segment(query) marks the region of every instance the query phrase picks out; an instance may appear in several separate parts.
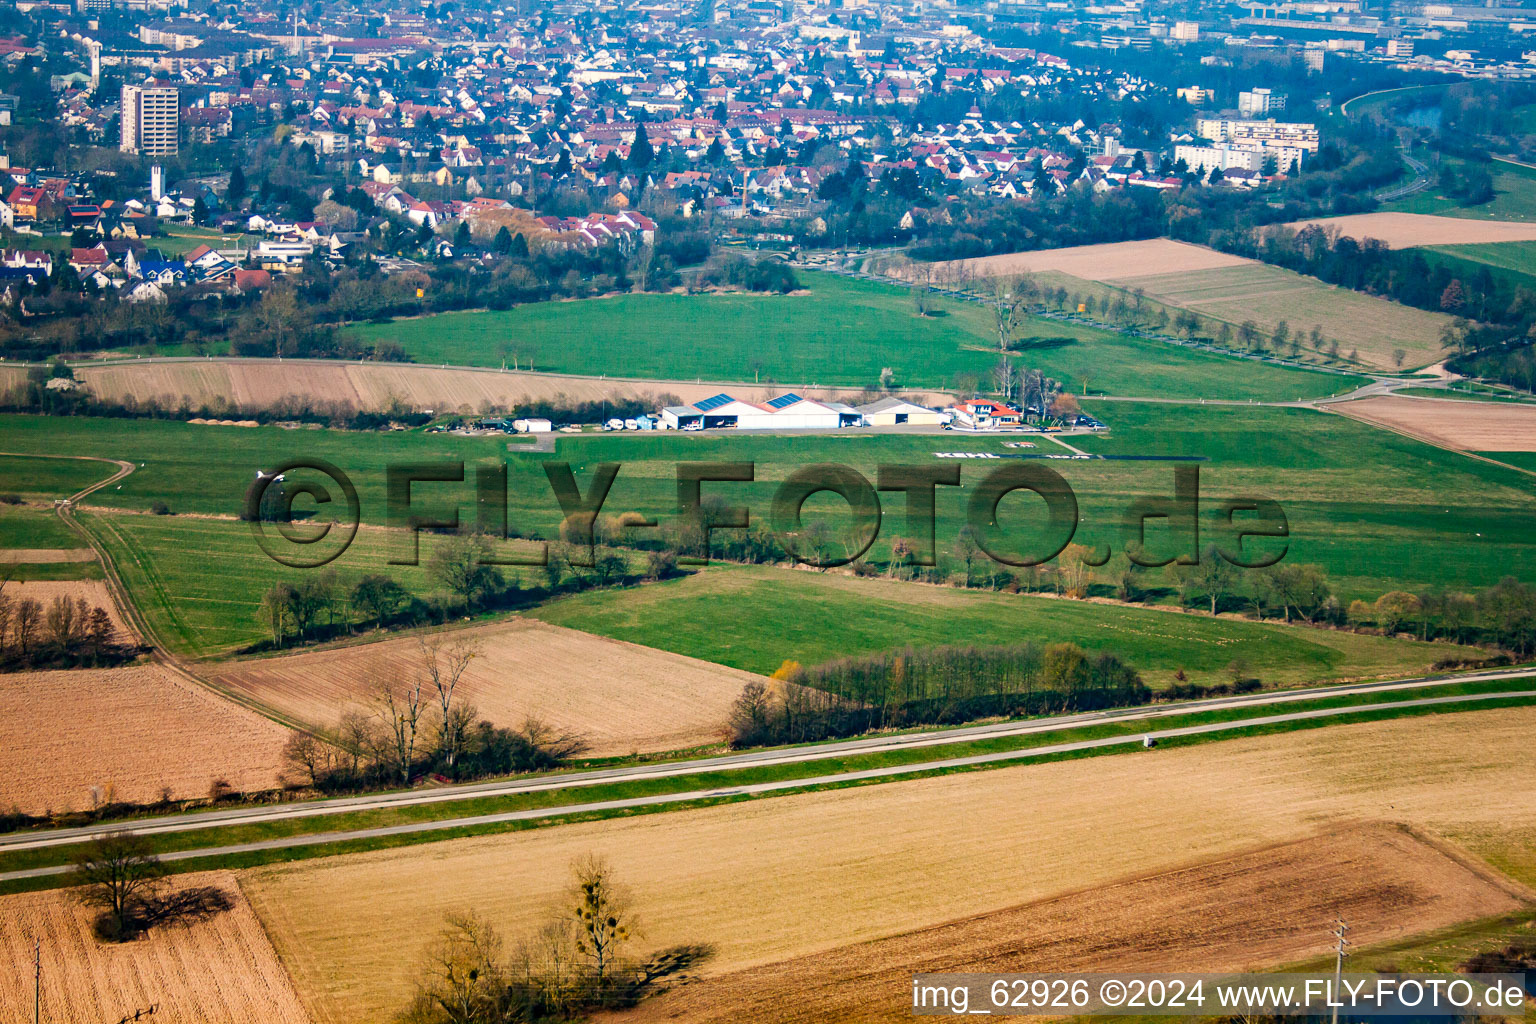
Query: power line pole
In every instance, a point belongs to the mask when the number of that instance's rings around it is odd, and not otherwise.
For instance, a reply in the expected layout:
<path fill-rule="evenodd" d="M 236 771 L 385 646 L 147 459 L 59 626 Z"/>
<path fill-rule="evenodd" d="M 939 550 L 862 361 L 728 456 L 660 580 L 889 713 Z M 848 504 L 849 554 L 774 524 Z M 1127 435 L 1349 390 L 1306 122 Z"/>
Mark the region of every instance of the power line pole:
<path fill-rule="evenodd" d="M 1337 941 L 1336 950 L 1336 967 L 1333 998 L 1332 1017 L 1332 1024 L 1338 1024 L 1338 1011 L 1342 986 L 1342 968 L 1349 943 L 1345 936 L 1350 929 L 1341 916 L 1333 933 Z"/>
<path fill-rule="evenodd" d="M 34 938 L 34 1024 L 40 1024 L 40 979 L 41 973 L 40 950 L 40 938 Z"/>

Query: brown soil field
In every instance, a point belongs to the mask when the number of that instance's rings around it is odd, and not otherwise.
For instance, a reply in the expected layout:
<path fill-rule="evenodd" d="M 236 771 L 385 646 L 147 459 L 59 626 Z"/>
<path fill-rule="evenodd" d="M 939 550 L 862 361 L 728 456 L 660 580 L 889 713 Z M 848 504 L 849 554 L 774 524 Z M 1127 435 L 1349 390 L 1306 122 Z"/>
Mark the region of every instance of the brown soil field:
<path fill-rule="evenodd" d="M 367 410 L 382 409 L 397 400 L 412 408 L 474 413 L 485 403 L 503 409 L 527 401 L 563 399 L 572 403 L 605 399 L 674 395 L 690 403 L 729 389 L 740 392 L 757 387 L 737 383 L 603 378 L 484 369 L 450 369 L 412 364 L 356 363 L 305 360 L 187 359 L 77 367 L 77 375 L 100 398 L 118 400 L 130 397 L 141 402 L 152 399 L 176 406 L 184 397 L 194 406 L 224 399 L 245 414 L 270 407 L 280 400 L 303 398 Z M 814 399 L 845 397 L 849 389 L 809 388 L 796 391 Z M 23 379 L 20 368 L 0 368 L 0 391 Z M 953 396 L 919 392 L 907 396 L 924 404 L 940 404 Z"/>
<path fill-rule="evenodd" d="M 1472 451 L 1497 452 L 1536 452 L 1536 405 L 1400 396 L 1380 396 L 1329 405 L 1330 409 L 1363 421 L 1382 426 L 1441 445 Z"/>
<path fill-rule="evenodd" d="M 33 942 L 41 939 L 41 1017 L 46 1022 L 112 1022 L 154 1005 L 153 1021 L 232 1024 L 306 1024 L 311 1020 L 231 872 L 213 872 L 180 876 L 175 885 L 215 885 L 235 897 L 234 909 L 199 923 L 153 929 L 134 943 L 102 944 L 90 933 L 94 911 L 79 905 L 68 890 L 0 897 L 0 1021 L 31 1021 L 33 1010 Z"/>
<path fill-rule="evenodd" d="M 754 674 L 523 618 L 452 633 L 452 639 L 477 643 L 481 650 L 460 684 L 459 693 L 495 724 L 516 727 L 529 715 L 587 738 L 597 756 L 687 748 L 718 740 L 731 704 Z M 421 671 L 422 657 L 418 639 L 407 637 L 330 650 L 228 663 L 213 678 L 219 684 L 305 723 L 324 728 L 333 725 L 344 708 L 366 706 L 372 686 L 382 679 L 404 679 Z"/>
<path fill-rule="evenodd" d="M 531 934 L 565 884 L 571 859 L 590 852 L 605 854 L 636 895 L 646 949 L 699 940 L 719 945 L 715 974 L 761 966 L 1169 870 L 1363 821 L 1409 824 L 1432 834 L 1466 833 L 1489 845 L 1536 826 L 1536 709 L 1520 708 L 1396 720 L 782 797 L 715 807 L 576 824 L 257 869 L 245 877 L 247 893 L 311 1009 L 323 1020 L 378 1019 L 398 1009 L 410 995 L 410 964 L 440 928 L 443 912 L 471 907 L 493 920 L 511 942 Z"/>
<path fill-rule="evenodd" d="M 287 729 L 178 679 L 161 667 L 152 665 L 104 670 L 88 669 L 0 674 L 0 722 L 7 737 L 0 745 L 0 807 L 16 807 L 32 813 L 90 808 L 95 798 L 146 801 L 158 798 L 164 786 L 177 798 L 205 797 L 213 780 L 223 778 L 238 790 L 267 789 L 277 784 Z"/>
<path fill-rule="evenodd" d="M 1259 970 L 1324 954 L 1330 947 L 1330 932 L 1340 916 L 1350 922 L 1352 942 L 1364 946 L 1521 908 L 1529 897 L 1486 869 L 1457 858 L 1401 827 L 1359 826 L 1059 897 L 906 934 L 709 979 L 672 992 L 631 1012 L 604 1019 L 627 1022 L 672 1021 L 684 1022 L 751 1021 L 761 1024 L 828 1024 L 909 1020 L 913 973 L 1032 973 L 1081 971 L 1204 972 Z"/>
<path fill-rule="evenodd" d="M 1420 214 L 1391 212 L 1372 213 L 1320 218 L 1293 222 L 1285 226 L 1298 229 L 1313 224 L 1357 239 L 1374 238 L 1393 248 L 1455 244 L 1473 244 L 1536 240 L 1536 223 L 1468 219 Z"/>
<path fill-rule="evenodd" d="M 46 611 L 49 604 L 58 596 L 65 596 L 72 599 L 83 597 L 90 606 L 100 606 L 108 612 L 122 640 L 130 638 L 133 634 L 123 621 L 118 608 L 104 582 L 85 580 L 75 581 L 13 580 L 5 584 L 5 593 L 13 602 L 29 598 L 38 601 Z M 42 561 L 45 559 L 29 559 L 26 561 Z M 3 685 L 4 676 L 0 676 L 0 685 Z"/>
<path fill-rule="evenodd" d="M 1199 246 L 1163 238 L 1157 239 L 1092 245 L 1006 254 L 932 264 L 934 283 L 959 281 L 968 276 L 980 278 L 1055 271 L 1085 280 L 1102 281 L 1248 265 L 1255 262 Z M 912 279 L 924 265 L 914 265 L 896 269 L 894 273 Z"/>
<path fill-rule="evenodd" d="M 51 563 L 87 562 L 95 560 L 96 556 L 94 550 L 87 548 L 65 549 L 61 548 L 49 549 L 35 549 L 10 549 L 0 550 L 0 563 L 32 564 Z"/>

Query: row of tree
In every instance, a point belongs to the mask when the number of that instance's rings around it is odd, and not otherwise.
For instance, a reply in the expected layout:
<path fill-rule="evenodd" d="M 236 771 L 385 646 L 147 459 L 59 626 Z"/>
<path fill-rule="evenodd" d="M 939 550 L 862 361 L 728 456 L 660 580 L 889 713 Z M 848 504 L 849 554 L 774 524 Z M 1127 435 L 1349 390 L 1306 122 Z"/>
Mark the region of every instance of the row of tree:
<path fill-rule="evenodd" d="M 985 717 L 1054 713 L 1141 704 L 1151 699 L 1151 693 L 1135 670 L 1114 654 L 1087 652 L 1072 642 L 1040 646 L 1029 643 L 994 647 L 954 646 L 901 650 L 835 660 L 807 668 L 789 660 L 773 675 L 773 685 L 749 682 L 733 706 L 727 727 L 731 743 L 737 747 L 805 742 L 915 724 L 953 724 Z"/>
<path fill-rule="evenodd" d="M 138 653 L 133 645 L 124 643 L 108 611 L 81 598 L 58 594 L 46 603 L 26 595 L 13 596 L 10 585 L 0 581 L 0 671 L 47 668 L 111 666 L 132 658 Z"/>

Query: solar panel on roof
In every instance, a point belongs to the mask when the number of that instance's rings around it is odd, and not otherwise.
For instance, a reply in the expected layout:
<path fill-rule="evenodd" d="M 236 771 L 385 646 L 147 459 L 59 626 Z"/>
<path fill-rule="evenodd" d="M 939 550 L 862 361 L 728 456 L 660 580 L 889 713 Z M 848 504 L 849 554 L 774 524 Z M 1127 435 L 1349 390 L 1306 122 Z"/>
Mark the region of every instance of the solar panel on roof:
<path fill-rule="evenodd" d="M 729 395 L 722 393 L 695 403 L 695 408 L 701 411 L 709 411 L 730 403 L 735 400 Z"/>
<path fill-rule="evenodd" d="M 768 402 L 767 405 L 775 410 L 779 410 L 802 401 L 801 397 L 793 393 L 788 393 Z"/>

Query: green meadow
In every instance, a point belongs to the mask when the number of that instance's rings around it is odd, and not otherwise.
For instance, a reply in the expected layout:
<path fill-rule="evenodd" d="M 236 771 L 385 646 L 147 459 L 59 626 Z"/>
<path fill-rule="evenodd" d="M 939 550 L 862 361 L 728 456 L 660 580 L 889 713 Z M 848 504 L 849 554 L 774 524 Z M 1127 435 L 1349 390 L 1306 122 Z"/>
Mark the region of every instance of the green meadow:
<path fill-rule="evenodd" d="M 810 271 L 798 271 L 807 290 L 795 295 L 701 294 L 634 294 L 578 301 L 529 304 L 505 311 L 453 312 L 355 328 L 367 342 L 397 341 L 418 363 L 531 367 L 543 371 L 660 379 L 751 380 L 791 387 L 813 384 L 857 388 L 876 386 L 884 368 L 891 368 L 900 387 L 948 388 L 987 379 L 998 360 L 990 311 L 978 304 L 940 299 L 935 315 L 919 316 L 908 289 Z M 1069 390 L 1140 396 L 1281 400 L 1325 396 L 1348 388 L 1340 377 L 1253 363 L 1033 316 L 1023 332 L 1031 345 L 1015 361 L 1062 380 Z"/>
<path fill-rule="evenodd" d="M 1229 681 L 1232 662 L 1242 662 L 1270 684 L 1318 682 L 1336 678 L 1406 674 L 1425 670 L 1448 652 L 1446 647 L 1338 632 L 1031 596 L 1011 595 L 758 566 L 716 567 L 680 580 L 623 591 L 593 591 L 551 602 L 532 613 L 548 622 L 765 674 L 775 671 L 786 659 L 806 664 L 908 646 L 1074 642 L 1090 650 L 1119 653 L 1138 668 L 1151 685 L 1171 683 L 1178 671 L 1198 683 Z"/>
<path fill-rule="evenodd" d="M 253 471 L 298 456 L 324 457 L 355 481 L 364 524 L 385 525 L 384 473 L 388 464 L 465 460 L 466 482 L 415 484 L 413 509 L 475 521 L 474 467 L 504 462 L 508 472 L 508 519 L 513 529 L 551 537 L 562 516 L 545 475 L 544 462 L 566 461 L 585 490 L 598 462 L 622 464 L 604 513 L 635 511 L 664 521 L 676 515 L 678 462 L 753 462 L 753 483 L 704 483 L 703 491 L 765 520 L 776 488 L 792 471 L 812 463 L 845 463 L 873 480 L 880 464 L 935 465 L 938 453 L 1069 455 L 1047 436 L 1030 436 L 1034 449 L 1005 449 L 1006 436 L 882 434 L 860 431 L 811 436 L 637 434 L 561 436 L 554 454 L 514 454 L 502 438 L 261 428 L 240 430 L 178 423 L 4 416 L 0 421 L 8 449 L 100 454 L 144 464 L 125 480 L 90 497 L 86 504 L 104 513 L 82 517 L 109 545 L 147 614 L 163 617 L 169 642 L 190 653 L 227 649 L 259 638 L 256 606 L 265 587 L 307 570 L 282 568 L 261 552 L 246 525 L 234 521 Z M 1281 504 L 1289 525 L 1287 560 L 1324 565 L 1340 598 L 1374 597 L 1389 589 L 1479 589 L 1507 574 L 1536 581 L 1536 537 L 1530 530 L 1536 495 L 1528 475 L 1442 450 L 1335 415 L 1302 409 L 1089 402 L 1090 410 L 1111 426 L 1106 434 L 1069 439 L 1081 451 L 1116 455 L 1199 456 L 1202 543 L 1232 541 L 1221 505 L 1228 498 L 1264 496 Z M 1118 552 L 1105 571 L 1112 578 L 1124 563 L 1124 517 L 1137 497 L 1172 494 L 1173 466 L 1166 462 L 1057 459 L 1039 463 L 1060 474 L 1074 490 L 1081 518 L 1074 540 Z M 1004 459 L 960 459 L 962 486 L 937 488 L 935 529 L 940 554 L 953 562 L 973 487 Z M 1021 491 L 1004 499 L 999 511 L 1006 544 L 1017 553 L 1038 550 L 1043 522 L 1038 500 Z M 333 566 L 344 575 L 386 568 L 385 534 L 364 527 L 354 547 Z M 901 495 L 882 495 L 885 518 L 870 557 L 883 562 L 893 537 L 910 532 Z M 845 521 L 841 498 L 825 493 L 809 500 L 805 518 Z M 142 512 L 159 499 L 179 515 L 115 515 L 112 510 Z M 1154 552 L 1172 541 L 1154 525 L 1148 533 Z M 416 570 L 391 570 L 424 590 L 429 584 Z"/>

